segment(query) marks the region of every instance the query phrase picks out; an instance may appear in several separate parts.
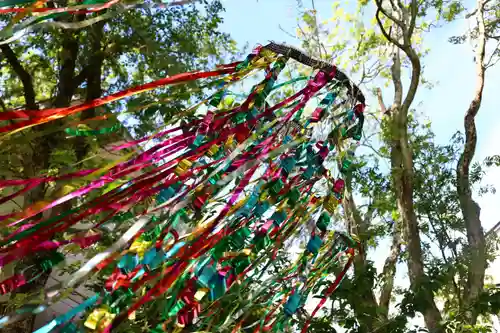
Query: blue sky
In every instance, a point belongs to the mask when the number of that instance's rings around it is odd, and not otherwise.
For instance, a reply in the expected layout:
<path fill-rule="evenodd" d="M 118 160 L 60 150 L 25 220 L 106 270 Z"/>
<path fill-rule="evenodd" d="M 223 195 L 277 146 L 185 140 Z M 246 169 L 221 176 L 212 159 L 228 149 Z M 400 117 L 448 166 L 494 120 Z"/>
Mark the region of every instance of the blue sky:
<path fill-rule="evenodd" d="M 453 45 L 447 42 L 450 36 L 461 34 L 469 26 L 466 20 L 460 20 L 433 31 L 424 37 L 424 45 L 432 50 L 423 60 L 425 77 L 436 85 L 432 90 L 420 88 L 413 106 L 430 119 L 438 141 L 444 143 L 458 130 L 463 131 L 463 117 L 474 92 L 475 81 L 472 45 Z M 297 23 L 296 0 L 222 0 L 226 9 L 225 19 L 223 30 L 230 33 L 241 47 L 247 42 L 251 48 L 258 43 L 265 44 L 269 41 L 282 42 L 298 46 L 298 41 L 279 28 L 293 34 Z M 478 147 L 475 160 L 481 161 L 487 156 L 500 153 L 500 146 L 498 142 L 500 130 L 500 118 L 496 116 L 498 108 L 498 93 L 494 93 L 500 87 L 500 65 L 490 69 L 487 73 L 482 107 L 476 119 L 478 134 Z M 500 218 L 497 208 L 500 201 L 500 194 L 489 194 L 477 199 L 481 207 L 481 217 L 484 229 L 489 230 Z M 315 2 L 320 20 L 332 17 L 332 0 L 316 0 Z M 489 170 L 483 183 L 493 184 L 500 192 L 500 170 Z M 490 272 L 500 283 L 500 262 L 497 260 Z M 392 87 L 383 92 L 388 104 L 391 95 Z M 302 0 L 305 7 L 309 6 L 310 0 Z M 400 282 L 405 277 L 398 273 Z"/>

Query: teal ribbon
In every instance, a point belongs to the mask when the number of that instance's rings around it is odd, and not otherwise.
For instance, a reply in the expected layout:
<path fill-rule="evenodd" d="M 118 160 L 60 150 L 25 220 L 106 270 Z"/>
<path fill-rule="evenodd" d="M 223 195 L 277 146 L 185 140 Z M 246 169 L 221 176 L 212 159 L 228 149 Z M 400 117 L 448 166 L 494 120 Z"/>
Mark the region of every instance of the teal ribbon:
<path fill-rule="evenodd" d="M 87 308 L 93 305 L 98 301 L 99 297 L 99 292 L 93 296 L 69 311 L 62 315 L 57 317 L 47 324 L 33 333 L 48 333 L 50 332 L 59 325 L 66 323 L 79 313 L 83 311 Z"/>
<path fill-rule="evenodd" d="M 34 0 L 2 0 L 0 4 L 0 8 L 6 7 L 10 7 L 12 6 L 25 4 L 29 3 L 33 3 L 36 1 Z"/>

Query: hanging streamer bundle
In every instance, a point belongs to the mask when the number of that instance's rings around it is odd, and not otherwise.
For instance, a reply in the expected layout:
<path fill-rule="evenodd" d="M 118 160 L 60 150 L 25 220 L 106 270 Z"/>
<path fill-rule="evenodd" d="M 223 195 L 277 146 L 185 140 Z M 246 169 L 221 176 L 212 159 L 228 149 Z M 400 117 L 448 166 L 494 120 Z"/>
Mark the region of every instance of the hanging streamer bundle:
<path fill-rule="evenodd" d="M 159 299 L 165 300 L 155 332 L 180 330 L 207 331 L 233 327 L 233 332 L 254 326 L 254 332 L 269 331 L 278 332 L 293 324 L 292 317 L 303 308 L 317 283 L 331 280 L 333 267 L 344 266 L 323 292 L 323 298 L 313 312 L 313 317 L 338 286 L 348 269 L 358 248 L 356 241 L 349 234 L 331 231 L 331 216 L 342 201 L 344 186 L 343 175 L 350 172 L 354 150 L 362 132 L 365 102 L 363 94 L 346 76 L 333 65 L 308 57 L 300 51 L 285 45 L 272 43 L 256 48 L 243 62 L 220 66 L 216 71 L 180 74 L 71 107 L 36 111 L 15 111 L 0 113 L 1 120 L 12 121 L 0 129 L 4 136 L 163 85 L 217 77 L 216 90 L 206 102 L 206 112 L 189 122 L 183 121 L 150 137 L 127 143 L 126 148 L 155 138 L 156 144 L 137 155 L 102 169 L 84 170 L 68 175 L 0 181 L 0 187 L 24 187 L 6 200 L 46 183 L 82 178 L 86 185 L 70 188 L 54 201 L 35 204 L 24 211 L 0 217 L 0 223 L 14 230 L 0 240 L 0 267 L 32 255 L 44 254 L 43 261 L 0 282 L 0 294 L 11 292 L 35 279 L 38 275 L 64 263 L 64 247 L 95 248 L 105 234 L 121 234 L 106 250 L 95 255 L 66 280 L 45 290 L 43 301 L 35 306 L 27 305 L 0 319 L 0 328 L 33 313 L 40 313 L 67 295 L 67 291 L 82 284 L 105 269 L 109 272 L 100 292 L 67 313 L 54 319 L 36 332 L 42 333 L 57 329 L 63 332 L 77 332 L 85 328 L 97 332 L 107 332 L 129 319 L 144 305 Z M 279 101 L 270 93 L 285 85 L 296 84 L 306 77 L 278 84 L 280 74 L 289 62 L 295 60 L 317 71 L 298 92 Z M 305 248 L 295 262 L 275 275 L 268 270 L 282 248 L 289 248 L 305 233 L 308 238 Z M 231 85 L 256 72 L 263 72 L 263 79 L 253 87 L 247 96 L 233 95 L 230 109 L 224 101 L 229 94 Z M 240 302 L 231 310 L 218 306 L 237 289 L 247 291 L 252 299 Z M 71 210 L 46 218 L 39 214 L 78 197 L 81 203 Z M 83 234 L 71 234 L 71 227 L 82 221 L 94 221 L 93 227 Z M 257 305 L 264 310 L 257 321 L 248 326 L 247 313 Z M 104 135 L 109 131 L 68 130 L 71 135 Z M 326 168 L 325 160 L 333 155 L 339 168 Z M 317 133 L 325 121 L 333 124 L 328 133 Z M 319 102 L 312 112 L 307 111 L 315 99 Z M 97 191 L 102 194 L 87 200 L 88 195 Z M 83 321 L 75 320 L 81 312 L 86 314 Z M 133 208 L 148 206 L 145 212 Z M 308 321 L 301 331 L 307 331 Z"/>
<path fill-rule="evenodd" d="M 8 25 L 0 31 L 0 45 L 7 44 L 17 40 L 29 33 L 45 29 L 51 29 L 58 28 L 74 30 L 81 29 L 92 25 L 98 22 L 110 19 L 133 9 L 150 8 L 162 8 L 186 5 L 192 1 L 173 1 L 166 3 L 159 1 L 146 2 L 142 1 L 104 0 L 83 0 L 81 4 L 69 7 L 60 7 L 48 6 L 46 0 L 2 0 L 0 3 L 0 15 L 16 13 L 9 25 Z M 76 14 L 98 14 L 94 16 L 78 22 L 63 22 L 55 19 Z"/>

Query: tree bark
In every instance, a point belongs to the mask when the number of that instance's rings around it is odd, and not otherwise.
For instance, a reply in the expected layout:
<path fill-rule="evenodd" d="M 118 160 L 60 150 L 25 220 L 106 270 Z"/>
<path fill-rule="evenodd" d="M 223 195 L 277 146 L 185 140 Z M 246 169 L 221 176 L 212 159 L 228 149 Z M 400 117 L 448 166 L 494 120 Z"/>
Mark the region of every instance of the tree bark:
<path fill-rule="evenodd" d="M 408 111 L 416 92 L 420 78 L 421 67 L 419 58 L 409 45 L 403 50 L 410 60 L 412 67 L 412 75 L 409 89 L 403 102 L 403 87 L 401 79 L 401 61 L 398 49 L 394 54 L 391 72 L 395 90 L 394 102 L 391 108 L 391 114 L 388 118 L 391 129 L 391 135 L 389 139 L 391 147 L 391 171 L 398 209 L 403 227 L 403 237 L 406 243 L 409 256 L 407 262 L 412 291 L 424 304 L 421 309 L 427 328 L 432 332 L 441 332 L 441 315 L 435 303 L 432 291 L 426 288 L 425 284 L 427 277 L 424 270 L 418 221 L 413 206 L 413 159 L 408 136 Z"/>
<path fill-rule="evenodd" d="M 12 49 L 8 44 L 0 45 L 0 49 L 1 49 L 7 61 L 22 82 L 25 101 L 27 108 L 33 110 L 38 109 L 35 99 L 36 97 L 34 89 L 31 75 L 27 72 Z"/>
<path fill-rule="evenodd" d="M 478 313 L 474 308 L 474 304 L 478 297 L 483 292 L 485 271 L 487 267 L 484 232 L 481 225 L 479 205 L 473 200 L 469 175 L 470 165 L 475 154 L 477 139 L 477 132 L 475 124 L 475 118 L 479 110 L 481 105 L 484 86 L 485 68 L 484 62 L 486 41 L 484 17 L 484 5 L 483 0 L 478 0 L 476 16 L 478 23 L 478 44 L 475 51 L 476 73 L 476 86 L 474 96 L 468 108 L 464 119 L 465 137 L 464 150 L 457 165 L 457 190 L 461 209 L 467 233 L 468 245 L 468 274 L 466 286 L 464 293 L 464 304 L 466 311 L 466 322 L 472 325 L 476 323 Z"/>
<path fill-rule="evenodd" d="M 103 31 L 105 22 L 101 21 L 93 25 L 91 31 L 91 52 L 92 56 L 89 61 L 88 67 L 85 71 L 87 85 L 86 92 L 86 103 L 100 97 L 102 92 L 101 81 L 102 69 L 104 58 L 104 54 L 101 45 L 103 35 Z M 86 143 L 85 137 L 76 137 L 75 147 L 76 159 L 79 161 L 85 158 L 89 151 L 89 147 Z M 93 118 L 96 114 L 96 109 L 92 108 L 81 114 L 80 118 L 82 121 L 88 119 Z"/>
<path fill-rule="evenodd" d="M 389 255 L 386 259 L 382 274 L 383 281 L 381 295 L 379 301 L 379 305 L 381 309 L 381 316 L 387 320 L 389 313 L 390 302 L 392 295 L 396 270 L 397 261 L 401 253 L 402 238 L 401 235 L 401 228 L 400 223 L 395 222 L 392 242 Z M 380 108 L 380 117 L 383 121 L 384 116 L 391 116 L 391 111 L 385 107 L 380 87 L 377 91 L 377 97 Z M 396 96 L 400 102 L 401 101 L 402 95 L 402 89 L 398 89 Z M 395 58 L 395 65 L 399 64 L 398 58 Z M 394 74 L 397 78 L 397 73 L 393 73 Z M 401 83 L 399 80 L 395 82 Z M 402 87 L 400 84 L 398 87 Z"/>

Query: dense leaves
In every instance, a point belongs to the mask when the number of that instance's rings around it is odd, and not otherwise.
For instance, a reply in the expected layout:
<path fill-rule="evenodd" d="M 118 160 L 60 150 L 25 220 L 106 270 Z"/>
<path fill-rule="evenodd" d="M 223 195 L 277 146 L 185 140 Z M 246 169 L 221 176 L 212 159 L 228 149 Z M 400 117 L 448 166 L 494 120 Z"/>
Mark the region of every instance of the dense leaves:
<path fill-rule="evenodd" d="M 434 295 L 435 301 L 444 306 L 441 312 L 443 329 L 447 331 L 482 331 L 490 329 L 488 313 L 494 313 L 486 296 L 467 306 L 470 250 L 464 218 L 460 213 L 460 202 L 457 190 L 456 169 L 464 146 L 464 136 L 459 132 L 451 138 L 448 144 L 437 144 L 429 122 L 410 108 L 405 120 L 390 116 L 404 108 L 409 108 L 411 101 L 398 88 L 401 78 L 408 79 L 400 68 L 411 66 L 420 72 L 420 62 L 428 51 L 420 36 L 431 29 L 466 14 L 464 3 L 455 1 L 419 1 L 415 30 L 397 33 L 400 27 L 410 28 L 411 2 L 375 2 L 377 8 L 385 12 L 387 18 L 377 26 L 369 25 L 364 15 L 344 11 L 338 3 L 333 4 L 333 18 L 323 22 L 316 11 L 303 9 L 303 22 L 297 32 L 304 41 L 304 47 L 318 56 L 328 58 L 333 55 L 337 62 L 374 93 L 376 108 L 388 115 L 382 119 L 378 113 L 368 113 L 368 130 L 361 142 L 363 153 L 357 157 L 358 167 L 352 175 L 351 190 L 354 195 L 344 206 L 344 220 L 349 230 L 357 234 L 364 243 L 366 251 L 385 261 L 384 270 L 377 275 L 374 263 L 367 258 L 359 258 L 353 275 L 348 278 L 331 298 L 335 305 L 323 317 L 338 323 L 349 332 L 405 332 L 428 331 L 414 320 L 417 313 L 426 313 L 429 307 L 428 292 Z M 397 196 L 400 189 L 393 180 L 401 177 L 411 177 L 413 197 L 410 204 L 414 210 L 420 241 L 423 274 L 411 288 L 399 286 L 394 272 L 404 269 L 401 264 L 413 260 L 407 242 L 416 235 L 407 233 L 402 218 L 405 208 L 398 205 Z M 491 156 L 481 164 L 477 163 L 471 167 L 469 182 L 474 192 L 480 194 L 496 191 L 490 186 L 481 182 L 487 168 L 497 165 L 497 156 Z M 406 166 L 396 164 L 397 170 L 390 163 L 401 152 L 394 140 L 407 140 L 411 153 L 413 173 L 404 174 Z M 377 86 L 384 84 L 386 88 L 395 87 L 394 101 L 385 105 Z M 470 325 L 464 315 L 471 306 L 484 316 L 480 318 L 480 324 Z M 375 14 L 371 3 L 360 1 L 359 6 L 364 14 Z M 391 243 L 388 258 L 380 258 L 380 245 Z M 486 285 L 485 295 L 495 294 L 495 287 Z M 487 257 L 491 260 L 494 256 L 495 247 L 490 245 Z M 424 79 L 416 77 L 420 85 L 430 87 Z M 412 41 L 403 38 L 402 33 L 412 34 Z M 394 46 L 400 44 L 401 52 L 394 51 Z M 400 136 L 404 129 L 407 133 L 407 138 Z M 495 4 L 491 2 L 486 9 L 494 8 Z M 494 64 L 494 53 L 489 65 Z"/>
<path fill-rule="evenodd" d="M 110 19 L 79 30 L 50 29 L 36 31 L 11 44 L 2 46 L 0 54 L 0 101 L 1 111 L 16 109 L 42 109 L 67 106 L 87 101 L 134 86 L 179 73 L 210 68 L 220 61 L 230 60 L 235 51 L 235 45 L 228 35 L 219 31 L 224 8 L 219 0 L 187 1 L 185 5 L 160 8 L 146 8 L 130 10 Z M 124 101 L 85 112 L 16 133 L 2 140 L 0 144 L 0 177 L 13 178 L 29 178 L 44 175 L 59 175 L 77 170 L 103 167 L 118 157 L 111 155 L 106 147 L 111 143 L 130 139 L 131 135 L 142 135 L 153 132 L 184 110 L 194 99 L 202 97 L 196 84 L 191 84 L 155 90 Z M 88 179 L 75 182 L 51 182 L 29 191 L 23 200 L 2 207 L 2 214 L 18 211 L 37 202 L 56 199 L 65 185 L 71 185 L 73 190 L 87 183 Z M 70 22 L 81 21 L 98 14 L 64 15 L 54 17 L 55 21 Z M 107 128 L 117 128 L 104 135 L 76 136 L 72 134 L 80 130 L 103 132 Z M 24 289 L 26 293 L 35 293 L 45 283 L 45 279 L 39 279 Z M 78 204 L 78 200 L 74 200 L 53 210 L 52 215 Z M 13 15 L 0 15 L 0 28 L 4 28 L 12 19 Z M 63 7 L 73 2 L 63 1 L 49 1 L 48 6 Z M 115 231 L 119 234 L 126 225 L 125 219 Z M 110 242 L 117 234 L 110 233 Z M 31 331 L 29 322 L 24 328 Z M 89 120 L 97 116 L 102 116 L 97 120 Z M 91 195 L 100 195 L 99 190 Z M 149 308 L 143 314 L 148 316 Z"/>
<path fill-rule="evenodd" d="M 305 1 L 296 1 L 302 13 L 297 31 L 303 47 L 311 54 L 336 63 L 356 77 L 366 91 L 373 91 L 372 108 L 366 111 L 368 129 L 361 141 L 353 173 L 346 175 L 347 190 L 342 210 L 334 218 L 361 239 L 363 251 L 356 258 L 353 272 L 349 273 L 319 315 L 311 321 L 310 332 L 335 332 L 338 326 L 349 332 L 428 332 L 415 317 L 429 309 L 429 293 L 439 306 L 442 321 L 440 332 L 490 332 L 489 315 L 500 311 L 498 286 L 486 285 L 479 298 L 470 304 L 466 302 L 471 257 L 466 227 L 457 190 L 456 169 L 464 144 L 464 135 L 458 132 L 445 144 L 437 144 L 430 124 L 411 107 L 413 97 L 407 101 L 396 88 L 393 101 L 385 105 L 377 93 L 379 85 L 390 89 L 407 79 L 404 67 L 418 68 L 428 51 L 422 37 L 427 31 L 463 15 L 475 15 L 462 1 L 438 1 L 358 2 L 357 13 L 348 13 L 336 2 L 330 19 L 324 22 L 315 8 L 308 9 Z M 44 108 L 62 106 L 122 90 L 128 87 L 185 71 L 208 68 L 235 53 L 235 46 L 228 35 L 220 32 L 222 5 L 216 0 L 180 7 L 129 11 L 102 24 L 76 31 L 52 30 L 29 35 L 10 47 L 25 71 L 32 78 L 35 107 Z M 44 165 L 34 163 L 38 151 L 47 144 L 46 137 L 53 134 L 62 139 L 65 127 L 75 128 L 89 114 L 84 114 L 43 128 L 23 131 L 0 143 L 0 176 L 11 178 L 31 177 L 42 174 L 58 175 L 75 169 L 103 166 L 110 161 L 99 156 L 99 149 L 110 142 L 120 140 L 122 134 L 47 142 L 51 146 Z M 156 90 L 92 112 L 96 115 L 110 113 L 115 115 L 106 121 L 87 123 L 89 129 L 112 127 L 117 123 L 117 114 L 135 136 L 151 133 L 170 120 L 192 116 L 192 112 L 184 113 L 186 107 L 203 96 L 203 91 L 195 83 Z M 405 211 L 397 202 L 401 189 L 396 181 L 404 173 L 411 176 L 412 201 L 408 204 L 414 211 L 424 274 L 410 287 L 395 278 L 412 258 L 409 248 L 411 237 L 403 219 Z M 0 54 L 0 100 L 2 109 L 29 108 L 29 93 L 20 73 L 7 58 L 8 48 Z M 168 299 L 158 299 L 136 312 L 136 319 L 120 327 L 123 332 L 149 331 L 156 326 Z M 237 286 L 220 301 L 220 319 L 258 298 L 258 289 L 251 285 Z M 490 156 L 485 161 L 471 165 L 469 183 L 475 193 L 483 194 L 496 190 L 481 181 L 487 169 L 500 166 L 500 156 Z M 489 42 L 498 41 L 498 1 L 485 1 L 486 32 Z M 412 164 L 411 170 L 401 165 L 392 165 L 400 140 L 407 140 Z M 263 306 L 253 306 L 246 314 L 242 332 L 253 332 L 252 325 L 265 314 Z M 280 271 L 291 258 L 282 250 L 273 262 L 265 261 L 260 265 L 275 273 Z M 127 226 L 127 219 L 117 216 L 118 227 L 108 234 L 96 253 L 112 242 L 114 235 Z M 477 26 L 450 40 L 455 43 L 478 39 Z M 59 184 L 50 184 L 27 204 L 53 196 Z M 480 323 L 472 324 L 464 319 L 471 306 L 480 317 Z M 309 317 L 305 308 L 293 319 L 299 329 Z M 496 248 L 495 237 L 489 237 L 487 259 L 494 258 Z M 493 65 L 498 58 L 498 48 L 494 43 L 487 66 Z M 329 282 L 325 280 L 314 291 L 316 301 Z M 378 23 L 372 18 L 382 9 L 389 15 Z M 407 113 L 401 122 L 391 120 L 403 107 Z M 419 71 L 413 90 L 426 84 Z M 12 306 L 19 304 L 26 294 L 17 294 L 12 299 Z M 82 154 L 86 156 L 98 155 L 77 166 Z M 101 273 L 94 287 L 101 284 L 109 272 Z M 297 73 L 308 76 L 311 71 L 299 67 Z M 382 271 L 376 269 L 376 260 L 384 262 Z M 12 18 L 2 15 L 2 27 Z M 389 247 L 389 253 L 383 256 L 382 246 Z M 417 4 L 417 12 L 412 14 L 412 4 Z M 231 324 L 221 331 L 232 332 Z M 332 277 L 340 272 L 333 270 L 328 272 Z M 387 111 L 384 120 L 378 112 Z M 88 94 L 94 87 L 99 94 Z M 69 273 L 77 267 L 68 266 Z"/>

